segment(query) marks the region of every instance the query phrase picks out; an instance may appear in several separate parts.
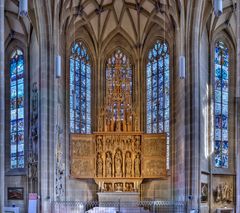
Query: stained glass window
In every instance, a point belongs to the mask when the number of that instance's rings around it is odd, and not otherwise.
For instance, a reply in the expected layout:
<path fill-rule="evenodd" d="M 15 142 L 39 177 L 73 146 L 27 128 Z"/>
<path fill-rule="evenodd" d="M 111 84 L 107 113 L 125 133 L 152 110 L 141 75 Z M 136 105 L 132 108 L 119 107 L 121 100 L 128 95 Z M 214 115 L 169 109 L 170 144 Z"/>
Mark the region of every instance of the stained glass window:
<path fill-rule="evenodd" d="M 148 60 L 146 70 L 146 84 L 147 88 L 146 95 L 147 100 L 146 101 L 146 108 L 147 116 L 146 127 L 147 133 L 163 133 L 163 132 L 167 133 L 167 168 L 169 168 L 169 148 L 170 132 L 169 128 L 170 112 L 170 87 L 169 64 L 169 49 L 168 44 L 164 41 L 160 41 L 158 40 L 150 50 L 148 54 Z"/>
<path fill-rule="evenodd" d="M 228 95 L 229 87 L 228 89 L 229 74 L 228 70 L 229 62 L 229 50 L 223 42 L 220 41 L 216 43 L 215 50 L 215 76 L 214 87 L 215 85 L 214 92 L 214 104 L 215 102 L 214 111 L 215 127 L 214 131 L 215 135 L 215 167 L 224 168 L 228 168 Z"/>
<path fill-rule="evenodd" d="M 91 133 L 91 70 L 90 57 L 87 50 L 86 46 L 81 42 L 75 42 L 72 46 L 71 50 L 70 63 L 70 131 L 73 133 Z"/>
<path fill-rule="evenodd" d="M 120 108 L 120 119 L 123 120 L 126 113 L 126 112 L 123 111 L 125 110 L 129 111 L 132 106 L 132 66 L 130 63 L 128 56 L 123 53 L 120 49 L 117 49 L 107 61 L 106 70 L 106 90 L 107 96 L 112 96 L 112 94 L 117 91 L 113 91 L 116 90 L 119 86 L 119 90 L 121 90 L 122 94 L 126 98 L 123 98 L 124 102 L 125 103 L 121 102 L 120 106 L 118 106 L 118 98 L 113 98 L 109 97 L 111 100 L 113 107 L 113 113 L 114 118 L 117 118 L 118 107 L 121 107 Z"/>
<path fill-rule="evenodd" d="M 10 149 L 11 157 L 10 161 L 11 169 L 24 168 L 24 56 L 21 50 L 17 49 L 12 53 L 10 61 L 10 114 Z"/>

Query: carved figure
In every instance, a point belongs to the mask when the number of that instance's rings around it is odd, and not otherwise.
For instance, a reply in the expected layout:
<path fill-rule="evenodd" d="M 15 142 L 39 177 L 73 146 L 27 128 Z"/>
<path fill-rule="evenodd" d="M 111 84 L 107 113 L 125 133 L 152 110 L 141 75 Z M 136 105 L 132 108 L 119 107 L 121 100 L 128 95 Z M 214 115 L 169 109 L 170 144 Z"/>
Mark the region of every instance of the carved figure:
<path fill-rule="evenodd" d="M 125 163 L 126 167 L 125 166 L 126 170 L 126 175 L 125 173 L 126 177 L 131 177 L 132 175 L 132 164 L 131 153 L 129 152 L 126 153 Z"/>
<path fill-rule="evenodd" d="M 122 158 L 120 150 L 118 150 L 115 155 L 115 177 L 122 177 Z"/>
<path fill-rule="evenodd" d="M 229 202 L 233 202 L 233 190 L 232 186 L 229 186 L 227 192 L 227 201 Z"/>
<path fill-rule="evenodd" d="M 123 187 L 122 183 L 116 183 L 115 186 L 117 192 L 122 192 L 123 191 Z"/>
<path fill-rule="evenodd" d="M 98 153 L 97 160 L 97 175 L 98 177 L 102 177 L 103 175 L 103 160 L 100 154 L 101 153 Z"/>
<path fill-rule="evenodd" d="M 140 151 L 141 150 L 140 141 L 139 137 L 137 135 L 135 138 L 135 149 L 136 151 Z"/>
<path fill-rule="evenodd" d="M 111 154 L 112 153 L 108 152 L 106 154 L 106 177 L 112 177 L 112 159 Z"/>
<path fill-rule="evenodd" d="M 222 201 L 226 201 L 227 199 L 227 198 L 228 184 L 227 186 L 226 182 L 222 187 Z"/>
<path fill-rule="evenodd" d="M 141 176 L 140 171 L 140 166 L 141 162 L 140 158 L 140 154 L 138 153 L 135 158 L 134 163 L 134 171 L 135 177 L 140 177 Z"/>
<path fill-rule="evenodd" d="M 128 192 L 132 192 L 133 190 L 133 183 L 125 183 L 125 191 Z"/>
<path fill-rule="evenodd" d="M 97 141 L 97 149 L 98 151 L 102 151 L 102 137 L 100 136 L 98 136 Z"/>
<path fill-rule="evenodd" d="M 215 202 L 227 202 L 229 203 L 233 201 L 233 191 L 232 186 L 230 186 L 226 183 L 222 184 L 220 184 L 216 187 L 215 194 Z"/>

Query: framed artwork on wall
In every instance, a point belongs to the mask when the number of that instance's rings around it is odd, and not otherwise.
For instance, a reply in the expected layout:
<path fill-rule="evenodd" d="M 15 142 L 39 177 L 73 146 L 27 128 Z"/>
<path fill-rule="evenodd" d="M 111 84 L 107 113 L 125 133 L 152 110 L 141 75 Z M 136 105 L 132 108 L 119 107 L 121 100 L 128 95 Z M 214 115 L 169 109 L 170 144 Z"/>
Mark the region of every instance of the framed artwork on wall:
<path fill-rule="evenodd" d="M 8 191 L 7 189 L 8 195 L 8 200 L 24 200 L 24 188 L 22 187 L 8 187 Z"/>
<path fill-rule="evenodd" d="M 208 183 L 201 183 L 201 202 L 203 203 L 208 202 Z"/>

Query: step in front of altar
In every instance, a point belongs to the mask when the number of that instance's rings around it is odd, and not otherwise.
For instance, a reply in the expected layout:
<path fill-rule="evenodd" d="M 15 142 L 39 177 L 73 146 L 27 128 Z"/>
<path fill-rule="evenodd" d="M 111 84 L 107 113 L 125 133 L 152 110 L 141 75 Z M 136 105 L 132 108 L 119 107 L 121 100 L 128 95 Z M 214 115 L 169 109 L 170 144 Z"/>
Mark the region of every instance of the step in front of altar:
<path fill-rule="evenodd" d="M 92 209 L 87 211 L 86 213 L 149 213 L 150 211 L 143 209 L 145 208 L 139 207 L 140 208 L 136 207 L 125 207 L 121 208 L 115 207 L 95 207 Z"/>

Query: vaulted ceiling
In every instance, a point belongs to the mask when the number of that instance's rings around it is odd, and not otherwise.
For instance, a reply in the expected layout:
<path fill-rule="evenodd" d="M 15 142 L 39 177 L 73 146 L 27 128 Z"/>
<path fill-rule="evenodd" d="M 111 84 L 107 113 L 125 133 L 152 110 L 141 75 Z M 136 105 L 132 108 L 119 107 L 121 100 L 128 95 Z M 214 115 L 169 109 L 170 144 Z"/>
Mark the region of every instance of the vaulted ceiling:
<path fill-rule="evenodd" d="M 82 26 L 87 26 L 91 30 L 96 41 L 100 42 L 105 40 L 113 31 L 120 30 L 125 33 L 131 38 L 133 42 L 139 42 L 143 40 L 150 26 L 151 26 L 155 23 L 168 30 L 179 23 L 179 5 L 177 0 L 113 0 L 64 0 L 60 6 L 61 8 L 61 22 L 62 26 L 65 26 L 66 32 L 69 27 L 74 26 L 76 29 Z"/>
<path fill-rule="evenodd" d="M 228 28 L 228 29 L 232 35 L 234 35 L 235 39 L 237 36 L 237 25 L 236 8 L 236 4 L 237 0 L 223 0 L 223 13 L 221 16 L 217 17 L 213 14 L 215 13 L 210 13 L 209 9 L 209 5 L 206 5 L 207 9 L 205 11 L 206 15 L 205 13 L 204 17 L 208 23 L 208 27 L 210 35 L 211 37 L 211 33 L 215 31 L 220 31 L 224 29 L 224 28 Z M 213 2 L 213 0 L 212 0 L 212 4 Z"/>
<path fill-rule="evenodd" d="M 5 26 L 5 41 L 14 37 L 22 38 L 23 40 L 28 41 L 30 33 L 32 29 L 32 24 L 30 18 L 31 17 L 23 17 L 19 16 L 19 0 L 5 0 Z M 30 0 L 28 4 L 29 6 L 29 12 L 30 14 L 33 8 L 33 2 L 31 1 Z"/>

